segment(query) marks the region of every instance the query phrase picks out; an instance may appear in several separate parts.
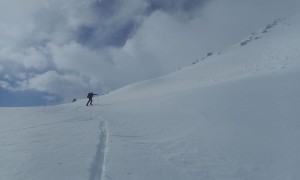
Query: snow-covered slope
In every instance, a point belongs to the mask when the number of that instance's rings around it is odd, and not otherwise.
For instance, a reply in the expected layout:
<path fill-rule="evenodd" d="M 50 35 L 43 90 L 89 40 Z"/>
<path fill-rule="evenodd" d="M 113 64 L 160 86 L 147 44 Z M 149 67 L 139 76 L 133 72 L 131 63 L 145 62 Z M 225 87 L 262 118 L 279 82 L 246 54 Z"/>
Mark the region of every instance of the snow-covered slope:
<path fill-rule="evenodd" d="M 62 106 L 35 108 L 0 108 L 1 117 L 0 136 L 0 179 L 7 180 L 9 179 L 14 180 L 20 179 L 24 180 L 59 179 L 86 179 L 96 171 L 91 163 L 96 160 L 97 149 L 96 147 L 99 143 L 99 135 L 101 131 L 99 122 L 101 119 L 91 112 L 82 109 L 85 107 L 69 105 L 60 105 Z"/>
<path fill-rule="evenodd" d="M 195 64 L 163 77 L 134 84 L 96 99 L 94 107 L 86 107 L 84 99 L 71 104 L 39 108 L 1 108 L 0 145 L 0 179 L 44 179 L 71 179 L 160 180 L 170 179 L 175 180 L 211 180 L 243 180 L 247 179 L 260 180 L 292 180 L 300 178 L 300 145 L 297 141 L 300 137 L 300 113 L 298 109 L 300 102 L 300 57 L 299 46 L 300 16 L 295 16 L 289 19 L 278 19 L 257 32 L 221 53 L 215 54 L 199 61 Z"/>

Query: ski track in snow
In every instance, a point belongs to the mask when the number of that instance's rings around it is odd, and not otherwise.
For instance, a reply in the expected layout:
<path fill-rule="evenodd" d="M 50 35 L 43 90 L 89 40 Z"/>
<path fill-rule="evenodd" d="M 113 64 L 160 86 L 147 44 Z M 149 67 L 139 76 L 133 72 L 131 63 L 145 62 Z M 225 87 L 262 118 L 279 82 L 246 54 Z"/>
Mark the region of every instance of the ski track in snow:
<path fill-rule="evenodd" d="M 100 125 L 99 144 L 97 145 L 97 149 L 96 154 L 93 161 L 91 165 L 90 174 L 89 180 L 101 180 L 102 178 L 103 173 L 104 169 L 104 163 L 106 146 L 107 136 L 106 130 L 106 126 L 104 121 L 101 121 Z"/>
<path fill-rule="evenodd" d="M 96 118 L 100 120 L 99 131 L 100 129 L 99 136 L 99 142 L 97 146 L 96 154 L 95 155 L 92 163 L 91 164 L 90 171 L 89 180 L 100 180 L 102 179 L 105 165 L 104 164 L 106 151 L 107 137 L 107 130 L 105 122 L 105 119 L 101 116 L 94 113 L 88 115 L 91 115 L 91 118 Z M 77 110 L 78 111 L 88 114 L 80 109 L 83 107 L 78 107 Z"/>

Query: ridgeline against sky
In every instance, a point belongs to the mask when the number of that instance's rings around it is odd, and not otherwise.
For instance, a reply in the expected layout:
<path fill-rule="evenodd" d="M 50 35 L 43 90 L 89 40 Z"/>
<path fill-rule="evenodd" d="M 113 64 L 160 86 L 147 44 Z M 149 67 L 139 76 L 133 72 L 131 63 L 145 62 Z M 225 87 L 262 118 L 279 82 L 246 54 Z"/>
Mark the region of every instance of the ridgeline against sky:
<path fill-rule="evenodd" d="M 53 104 L 64 101 L 69 101 L 75 97 L 84 97 L 87 92 L 91 90 L 98 93 L 104 93 L 130 83 L 159 76 L 170 72 L 187 65 L 202 57 L 208 52 L 219 51 L 239 41 L 255 30 L 276 18 L 284 17 L 293 13 L 299 9 L 300 4 L 299 0 L 264 0 L 247 0 L 243 1 L 237 0 L 169 0 L 133 0 L 127 1 L 117 0 L 11 0 L 0 2 L 0 106 L 24 106 Z"/>

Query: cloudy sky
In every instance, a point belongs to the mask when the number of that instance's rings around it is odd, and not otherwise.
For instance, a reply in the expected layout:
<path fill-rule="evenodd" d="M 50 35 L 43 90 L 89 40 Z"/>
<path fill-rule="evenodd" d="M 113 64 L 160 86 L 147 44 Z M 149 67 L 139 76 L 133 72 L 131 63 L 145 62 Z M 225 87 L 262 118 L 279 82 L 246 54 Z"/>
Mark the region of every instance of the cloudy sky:
<path fill-rule="evenodd" d="M 204 56 L 209 52 L 217 52 L 243 39 L 251 33 L 271 22 L 275 19 L 288 16 L 298 11 L 300 3 L 296 0 L 160 0 L 23 0 L 0 1 L 0 106 L 22 106 L 45 105 L 71 101 L 72 99 L 85 97 L 90 90 L 101 94 L 133 82 L 155 77 L 168 73 L 185 66 Z"/>

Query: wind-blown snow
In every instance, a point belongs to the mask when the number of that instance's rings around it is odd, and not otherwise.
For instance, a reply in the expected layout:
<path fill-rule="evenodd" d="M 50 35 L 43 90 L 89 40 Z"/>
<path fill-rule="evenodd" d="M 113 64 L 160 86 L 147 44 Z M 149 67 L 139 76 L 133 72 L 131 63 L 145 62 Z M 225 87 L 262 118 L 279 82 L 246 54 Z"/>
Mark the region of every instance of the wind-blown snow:
<path fill-rule="evenodd" d="M 298 141 L 300 137 L 300 113 L 298 109 L 300 102 L 300 65 L 299 38 L 300 24 L 299 15 L 288 19 L 278 19 L 226 50 L 203 59 L 188 67 L 163 77 L 134 84 L 96 99 L 92 107 L 85 107 L 85 100 L 59 106 L 35 108 L 1 108 L 0 145 L 0 179 L 28 179 L 33 180 L 62 179 L 81 179 L 151 180 L 155 179 L 190 180 L 234 180 L 292 180 L 300 178 L 300 145 Z"/>

